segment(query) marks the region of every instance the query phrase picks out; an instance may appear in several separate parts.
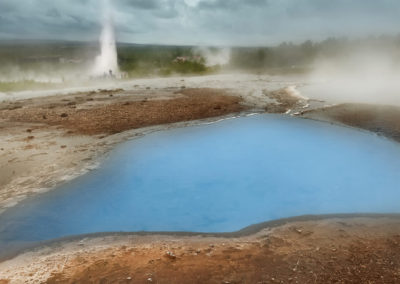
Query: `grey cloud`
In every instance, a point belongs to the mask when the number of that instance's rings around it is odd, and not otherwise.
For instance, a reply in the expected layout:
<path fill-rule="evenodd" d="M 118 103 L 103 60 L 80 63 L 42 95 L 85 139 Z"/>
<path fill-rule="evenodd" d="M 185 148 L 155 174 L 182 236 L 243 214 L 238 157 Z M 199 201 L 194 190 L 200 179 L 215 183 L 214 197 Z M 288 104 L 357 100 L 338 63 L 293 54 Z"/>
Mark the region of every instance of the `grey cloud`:
<path fill-rule="evenodd" d="M 114 11 L 114 19 L 119 40 L 128 42 L 170 44 L 228 44 L 247 45 L 274 44 L 284 40 L 300 41 L 308 39 L 320 39 L 332 36 L 355 36 L 386 33 L 397 33 L 400 25 L 400 1 L 395 0 L 239 0 L 111 0 Z M 96 40 L 101 26 L 101 0 L 32 0 L 28 1 L 0 0 L 0 38 L 22 38 L 31 37 L 36 38 L 82 40 Z"/>
<path fill-rule="evenodd" d="M 60 12 L 55 8 L 52 8 L 48 10 L 46 14 L 46 15 L 50 17 L 57 18 L 61 16 Z"/>
<path fill-rule="evenodd" d="M 171 9 L 169 10 L 157 11 L 152 14 L 159 18 L 170 19 L 175 18 L 179 16 L 179 13 L 176 11 Z"/>
<path fill-rule="evenodd" d="M 7 13 L 15 11 L 16 9 L 15 5 L 12 4 L 12 2 L 7 2 L 3 0 L 4 1 L 0 1 L 0 10 L 2 14 L 5 13 Z"/>
<path fill-rule="evenodd" d="M 118 0 L 120 1 L 115 1 L 115 3 L 118 7 L 119 6 L 127 8 L 139 9 L 152 10 L 161 8 L 162 4 L 160 1 L 156 0 Z"/>
<path fill-rule="evenodd" d="M 239 9 L 243 6 L 255 6 L 262 7 L 268 4 L 268 0 L 246 0 L 248 1 L 234 0 L 229 1 L 223 0 L 203 0 L 199 2 L 197 6 L 200 8 L 211 9 Z"/>
<path fill-rule="evenodd" d="M 197 6 L 198 8 L 203 9 L 236 9 L 237 7 L 235 2 L 237 2 L 238 1 L 233 1 L 215 0 L 204 0 L 206 1 L 201 1 Z"/>

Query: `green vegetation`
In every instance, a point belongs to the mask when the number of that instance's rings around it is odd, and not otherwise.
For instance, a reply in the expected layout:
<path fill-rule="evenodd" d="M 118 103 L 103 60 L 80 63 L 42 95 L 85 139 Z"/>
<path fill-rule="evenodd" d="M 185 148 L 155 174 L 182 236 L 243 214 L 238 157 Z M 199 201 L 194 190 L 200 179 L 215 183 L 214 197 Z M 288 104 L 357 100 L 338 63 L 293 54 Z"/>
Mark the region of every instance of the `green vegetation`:
<path fill-rule="evenodd" d="M 152 75 L 165 76 L 176 74 L 202 74 L 213 71 L 215 69 L 209 68 L 205 65 L 205 59 L 202 57 L 197 55 L 192 47 L 154 46 L 145 46 L 123 45 L 118 47 L 118 59 L 121 70 L 129 74 L 130 77 L 139 77 Z"/>
<path fill-rule="evenodd" d="M 25 81 L 7 82 L 1 82 L 0 80 L 0 92 L 12 92 L 28 90 L 40 90 L 53 88 L 60 85 L 61 84 L 39 82 L 31 80 L 23 80 Z"/>

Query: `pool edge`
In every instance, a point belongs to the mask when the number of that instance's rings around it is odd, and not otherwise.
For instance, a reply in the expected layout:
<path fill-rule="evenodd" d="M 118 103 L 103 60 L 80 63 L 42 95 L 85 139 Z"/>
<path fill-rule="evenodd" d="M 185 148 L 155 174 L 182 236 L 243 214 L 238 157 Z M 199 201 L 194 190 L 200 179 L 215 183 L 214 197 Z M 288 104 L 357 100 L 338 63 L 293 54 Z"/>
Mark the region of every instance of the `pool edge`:
<path fill-rule="evenodd" d="M 400 213 L 339 213 L 337 214 L 303 215 L 267 221 L 247 226 L 237 231 L 231 232 L 214 233 L 206 232 L 174 231 L 148 231 L 126 232 L 101 232 L 77 235 L 73 235 L 54 239 L 32 243 L 11 250 L 3 254 L 0 251 L 0 263 L 7 261 L 25 253 L 37 251 L 41 249 L 48 248 L 68 243 L 76 242 L 85 239 L 93 239 L 101 237 L 117 237 L 121 236 L 132 237 L 136 236 L 141 237 L 149 236 L 180 237 L 194 237 L 205 238 L 209 237 L 220 238 L 225 238 L 229 239 L 246 237 L 254 235 L 265 229 L 271 229 L 297 222 L 320 221 L 334 219 L 352 219 L 357 218 L 378 219 L 382 218 L 391 219 L 400 219 Z"/>

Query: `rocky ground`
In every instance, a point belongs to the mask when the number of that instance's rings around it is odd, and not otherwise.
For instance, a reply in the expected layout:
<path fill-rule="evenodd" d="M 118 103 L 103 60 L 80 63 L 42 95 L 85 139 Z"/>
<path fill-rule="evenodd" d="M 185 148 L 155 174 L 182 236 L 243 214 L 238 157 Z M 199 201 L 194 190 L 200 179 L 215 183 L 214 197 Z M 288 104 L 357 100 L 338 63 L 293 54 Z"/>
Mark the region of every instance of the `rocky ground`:
<path fill-rule="evenodd" d="M 293 220 L 276 227 L 268 227 L 248 236 L 218 237 L 206 236 L 114 235 L 54 243 L 0 264 L 0 283 L 37 283 L 41 282 L 52 283 L 398 283 L 400 276 L 400 217 L 379 217 L 339 218 L 303 221 Z"/>
<path fill-rule="evenodd" d="M 238 113 L 244 110 L 245 106 L 240 104 L 243 100 L 222 90 L 201 88 L 203 89 L 190 89 L 154 91 L 126 92 L 120 89 L 69 95 L 69 96 L 47 98 L 47 104 L 43 98 L 14 102 L 0 106 L 0 118 L 7 121 L 29 123 L 38 123 L 50 126 L 58 126 L 68 130 L 68 134 L 91 135 L 103 134 L 108 135 L 122 132 L 128 130 L 149 126 L 221 116 L 232 113 Z"/>

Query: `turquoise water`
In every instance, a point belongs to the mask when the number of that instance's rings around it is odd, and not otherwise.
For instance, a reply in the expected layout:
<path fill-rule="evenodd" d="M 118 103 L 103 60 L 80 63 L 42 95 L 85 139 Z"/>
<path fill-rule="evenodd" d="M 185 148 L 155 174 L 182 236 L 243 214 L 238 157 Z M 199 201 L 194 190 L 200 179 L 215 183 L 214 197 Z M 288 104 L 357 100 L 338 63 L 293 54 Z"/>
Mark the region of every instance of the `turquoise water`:
<path fill-rule="evenodd" d="M 0 215 L 0 249 L 11 243 L 32 242 L 79 234 L 115 231 L 171 231 L 226 232 L 235 231 L 255 223 L 286 217 L 308 214 L 347 213 L 400 213 L 400 145 L 370 133 L 313 121 L 273 115 L 258 115 L 249 117 L 227 120 L 213 124 L 157 132 L 118 146 L 100 168 L 55 190 L 30 199 Z"/>

